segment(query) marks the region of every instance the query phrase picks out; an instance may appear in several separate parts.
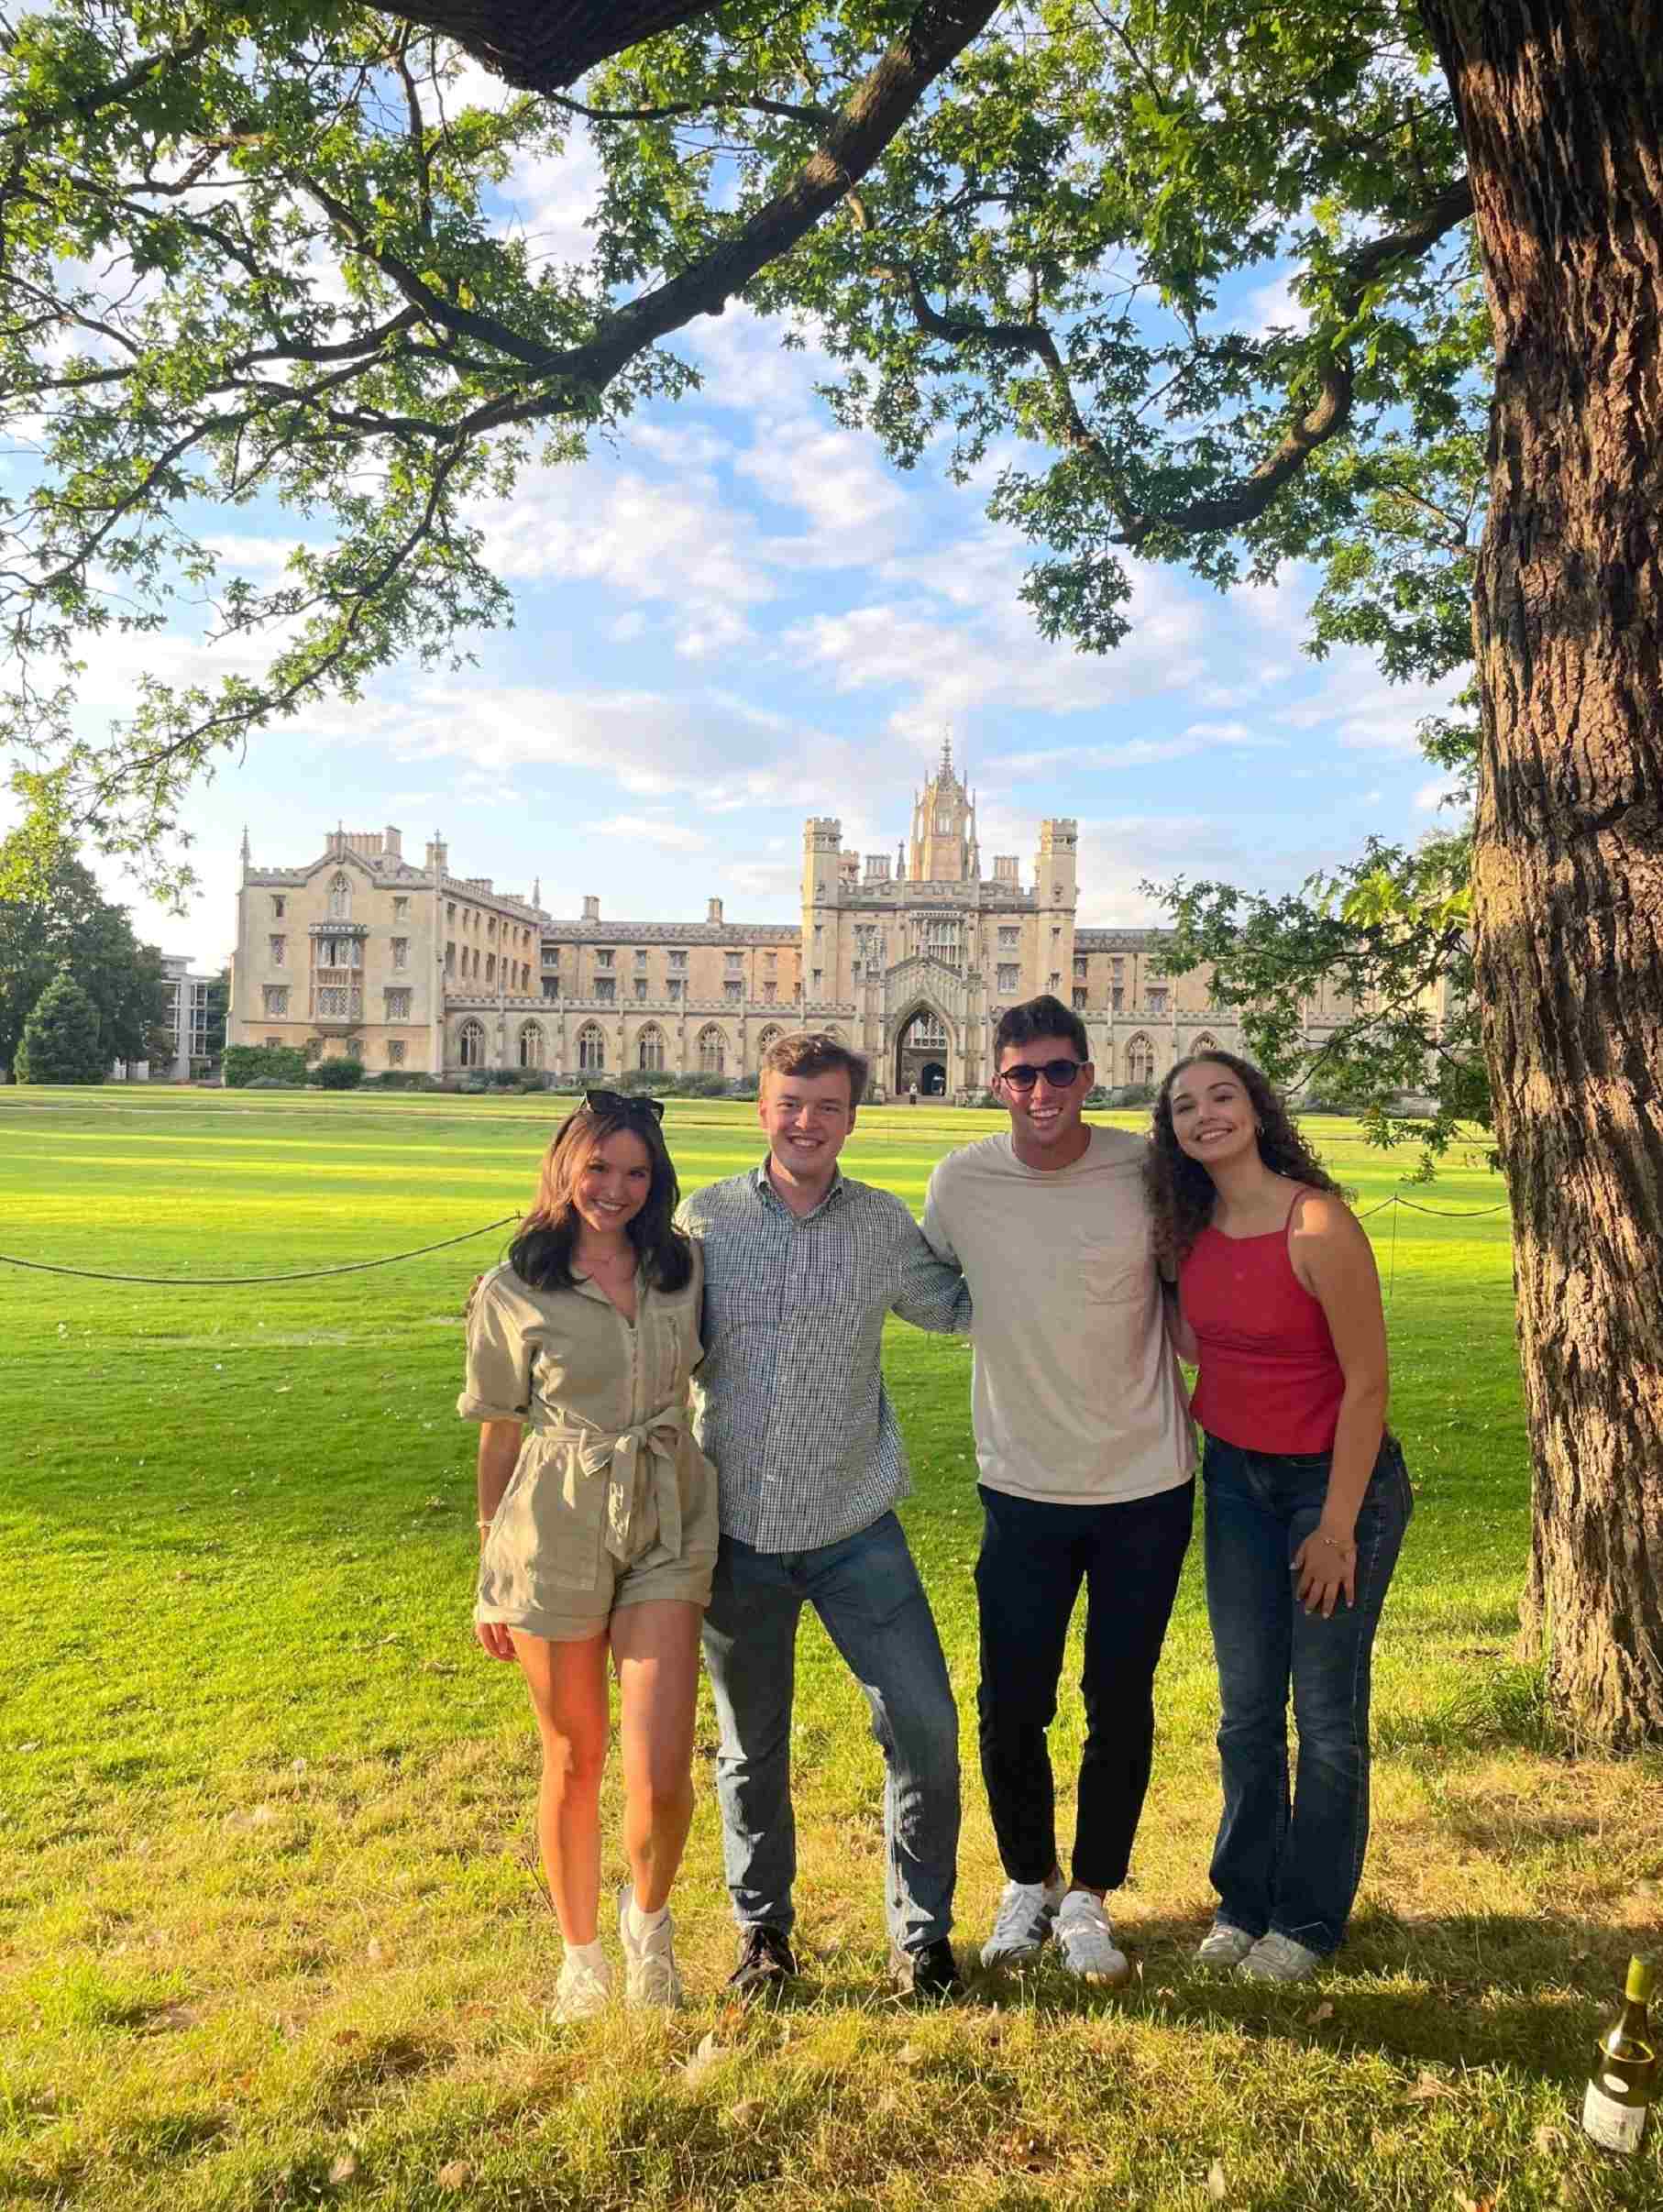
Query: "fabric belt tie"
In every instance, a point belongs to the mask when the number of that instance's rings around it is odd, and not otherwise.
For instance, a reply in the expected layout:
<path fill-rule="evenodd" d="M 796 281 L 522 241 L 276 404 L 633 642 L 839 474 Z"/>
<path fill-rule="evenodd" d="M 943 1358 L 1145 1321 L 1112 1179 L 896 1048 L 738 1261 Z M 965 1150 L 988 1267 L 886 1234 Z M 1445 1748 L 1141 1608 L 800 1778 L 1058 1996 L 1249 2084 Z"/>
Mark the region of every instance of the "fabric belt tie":
<path fill-rule="evenodd" d="M 585 1477 L 606 1477 L 605 1549 L 624 1566 L 649 1547 L 639 1540 L 640 1509 L 650 1497 L 656 1508 L 657 1540 L 673 1557 L 679 1557 L 682 1546 L 681 1507 L 677 1470 L 680 1443 L 688 1424 L 687 1409 L 671 1406 L 615 1435 L 570 1414 L 544 1432 L 575 1441 L 578 1468 Z"/>

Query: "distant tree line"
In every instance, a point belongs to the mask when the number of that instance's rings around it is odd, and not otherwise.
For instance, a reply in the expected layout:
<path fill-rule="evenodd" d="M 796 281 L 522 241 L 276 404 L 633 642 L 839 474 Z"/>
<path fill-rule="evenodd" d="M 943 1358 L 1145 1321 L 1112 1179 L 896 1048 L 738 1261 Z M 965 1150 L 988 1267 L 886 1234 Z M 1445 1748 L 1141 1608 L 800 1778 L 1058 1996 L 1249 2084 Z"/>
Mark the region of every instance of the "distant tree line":
<path fill-rule="evenodd" d="M 91 872 L 73 857 L 59 856 L 36 895 L 0 899 L 0 1076 L 21 1082 L 97 1082 L 118 1062 L 172 1062 L 175 1036 L 168 1021 L 169 992 L 158 948 L 138 941 L 127 909 L 105 900 Z"/>

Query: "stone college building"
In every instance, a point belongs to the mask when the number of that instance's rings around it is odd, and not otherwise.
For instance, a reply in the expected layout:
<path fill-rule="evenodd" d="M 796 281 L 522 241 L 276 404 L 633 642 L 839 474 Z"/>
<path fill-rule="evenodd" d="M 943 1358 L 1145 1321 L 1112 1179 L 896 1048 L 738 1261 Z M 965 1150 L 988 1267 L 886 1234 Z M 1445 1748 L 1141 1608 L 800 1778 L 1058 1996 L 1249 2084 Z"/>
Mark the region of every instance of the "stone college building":
<path fill-rule="evenodd" d="M 1206 971 L 1169 979 L 1157 973 L 1160 930 L 1077 928 L 1076 822 L 1064 817 L 1044 821 L 1025 883 L 1019 855 L 997 855 L 984 875 L 973 798 L 943 744 L 938 770 L 915 799 L 910 838 L 890 857 L 843 850 L 839 820 L 815 817 L 805 824 L 801 926 L 732 923 L 712 897 L 704 922 L 641 921 L 601 915 L 599 897 L 585 897 L 580 919 L 551 919 L 534 884 L 528 898 L 450 872 L 446 842 L 435 835 L 420 867 L 403 856 L 400 831 L 332 833 L 321 856 L 302 867 L 257 867 L 245 835 L 227 1042 L 300 1046 L 310 1057 L 355 1056 L 372 1073 L 396 1068 L 440 1075 L 500 1069 L 603 1077 L 634 1070 L 747 1077 L 783 1030 L 809 1027 L 835 1036 L 870 1057 L 874 1095 L 975 1095 L 988 1084 L 993 1029 L 1005 1007 L 1049 990 L 1085 1019 L 1100 1084 L 1151 1083 L 1184 1052 L 1239 1042 L 1234 1015 L 1210 1007 Z M 1316 1030 L 1342 1010 L 1326 1001 L 1309 1009 Z"/>

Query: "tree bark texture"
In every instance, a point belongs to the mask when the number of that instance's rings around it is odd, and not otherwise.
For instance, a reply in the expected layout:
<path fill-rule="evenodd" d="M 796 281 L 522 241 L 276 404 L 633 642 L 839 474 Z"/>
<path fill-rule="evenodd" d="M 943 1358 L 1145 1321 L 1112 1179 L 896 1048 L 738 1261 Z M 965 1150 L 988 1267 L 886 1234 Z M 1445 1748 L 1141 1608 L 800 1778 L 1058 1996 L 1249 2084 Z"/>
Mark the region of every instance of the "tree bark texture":
<path fill-rule="evenodd" d="M 593 65 L 694 17 L 717 13 L 712 0 L 413 0 L 387 10 L 451 39 L 519 88 L 545 93 L 567 88 Z"/>
<path fill-rule="evenodd" d="M 1514 1202 L 1519 1334 L 1534 1463 L 1533 1556 L 1523 1624 L 1557 1706 L 1586 1734 L 1618 1745 L 1663 1736 L 1663 33 L 1653 0 L 1420 0 L 1461 116 L 1497 351 L 1490 512 L 1475 585 L 1474 635 L 1482 700 L 1481 768 L 1474 867 L 1478 972 L 1500 1142 Z"/>

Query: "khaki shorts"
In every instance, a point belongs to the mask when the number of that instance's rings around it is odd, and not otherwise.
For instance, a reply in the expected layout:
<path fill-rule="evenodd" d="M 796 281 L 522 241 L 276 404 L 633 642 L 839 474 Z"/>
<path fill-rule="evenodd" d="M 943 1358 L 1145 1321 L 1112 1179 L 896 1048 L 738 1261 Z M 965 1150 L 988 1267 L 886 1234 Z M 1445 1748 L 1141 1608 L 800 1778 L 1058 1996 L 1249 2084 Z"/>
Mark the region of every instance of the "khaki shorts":
<path fill-rule="evenodd" d="M 673 1601 L 708 1606 L 719 1539 L 716 1471 L 689 1437 L 683 1436 L 677 1453 L 676 1478 L 681 1521 L 681 1545 L 672 1553 L 658 1538 L 655 1512 L 647 1513 L 642 1549 L 627 1564 L 617 1559 L 605 1546 L 607 1481 L 603 1475 L 585 1474 L 568 1438 L 533 1432 L 528 1437 L 482 1546 L 475 1618 L 553 1641 L 586 1640 L 602 1632 L 614 1612 L 646 1601 Z"/>

